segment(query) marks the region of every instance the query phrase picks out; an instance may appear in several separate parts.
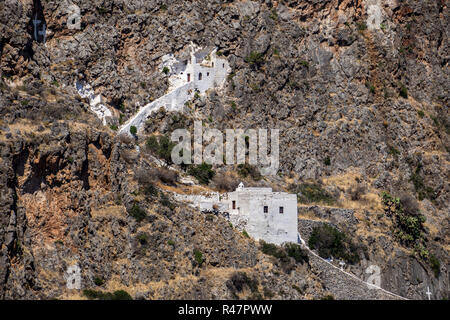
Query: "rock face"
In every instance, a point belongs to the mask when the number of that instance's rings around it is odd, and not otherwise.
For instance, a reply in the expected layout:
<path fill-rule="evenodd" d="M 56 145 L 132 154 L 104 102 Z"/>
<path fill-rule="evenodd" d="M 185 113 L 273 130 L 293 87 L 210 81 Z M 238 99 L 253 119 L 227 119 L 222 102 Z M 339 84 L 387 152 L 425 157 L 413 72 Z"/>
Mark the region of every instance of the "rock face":
<path fill-rule="evenodd" d="M 320 298 L 327 293 L 328 273 L 312 260 L 310 266 L 297 264 L 287 273 L 283 264 L 261 253 L 255 243 L 221 221 L 205 217 L 181 202 L 169 207 L 164 199 L 144 197 L 134 175 L 140 167 L 158 168 L 157 161 L 143 152 L 145 133 L 169 133 L 178 127 L 190 127 L 195 119 L 221 131 L 228 128 L 280 128 L 280 173 L 262 182 L 284 189 L 303 180 L 323 180 L 341 201 L 333 208 L 313 203 L 299 208 L 301 219 L 332 223 L 369 247 L 360 264 L 348 267 L 360 279 L 371 263 L 381 266 L 385 288 L 407 298 L 422 299 L 428 285 L 435 299 L 448 298 L 449 238 L 449 134 L 448 7 L 443 1 L 387 1 L 381 0 L 345 1 L 180 1 L 90 1 L 8 0 L 0 2 L 0 298 L 64 298 L 76 296 L 79 267 L 81 289 L 96 288 L 106 290 L 125 288 L 137 298 L 214 298 L 243 297 L 265 293 L 264 298 Z M 203 97 L 194 97 L 181 115 L 156 110 L 136 138 L 117 137 L 115 130 L 134 117 L 142 107 L 167 94 L 171 86 L 170 75 L 161 69 L 170 53 L 180 61 L 189 57 L 190 43 L 202 48 L 217 48 L 216 56 L 229 62 L 230 71 L 222 90 L 208 90 Z M 436 273 L 409 248 L 395 241 L 391 221 L 384 217 L 381 205 L 372 205 L 383 190 L 395 194 L 406 193 L 419 200 L 418 209 L 426 218 L 427 249 L 441 261 Z M 229 282 L 235 267 L 258 280 L 258 292 L 237 291 Z M 358 171 L 358 181 L 372 191 L 358 201 L 346 189 L 349 183 L 339 178 Z M 338 285 L 329 288 L 337 298 L 355 298 L 345 279 L 337 279 Z M 101 104 L 79 96 L 75 83 L 92 85 L 92 97 L 103 97 Z M 46 31 L 36 39 L 32 20 L 37 11 Z M 130 213 L 139 213 L 134 204 L 139 203 L 148 216 L 139 223 Z M 157 189 L 164 193 L 173 186 L 161 180 Z M 204 262 L 198 263 L 192 250 L 202 251 Z M 102 121 L 90 111 L 93 103 L 102 114 Z M 223 167 L 216 171 L 234 171 Z M 68 286 L 67 279 L 76 279 Z"/>

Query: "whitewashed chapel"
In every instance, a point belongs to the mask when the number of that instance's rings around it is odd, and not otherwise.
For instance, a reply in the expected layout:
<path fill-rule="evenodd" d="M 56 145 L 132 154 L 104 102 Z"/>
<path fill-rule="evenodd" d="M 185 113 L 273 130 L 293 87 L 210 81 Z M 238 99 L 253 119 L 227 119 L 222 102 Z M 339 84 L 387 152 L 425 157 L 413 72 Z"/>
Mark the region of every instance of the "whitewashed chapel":
<path fill-rule="evenodd" d="M 224 194 L 214 193 L 206 195 L 179 195 L 175 197 L 181 200 L 190 202 L 196 207 L 203 211 L 211 211 L 216 210 L 223 213 L 228 213 L 230 222 L 240 230 L 245 230 L 252 237 L 257 240 L 261 239 L 267 242 L 278 244 L 286 242 L 298 242 L 297 195 L 283 192 L 273 192 L 271 188 L 262 188 L 246 187 L 241 183 L 235 191 Z"/>

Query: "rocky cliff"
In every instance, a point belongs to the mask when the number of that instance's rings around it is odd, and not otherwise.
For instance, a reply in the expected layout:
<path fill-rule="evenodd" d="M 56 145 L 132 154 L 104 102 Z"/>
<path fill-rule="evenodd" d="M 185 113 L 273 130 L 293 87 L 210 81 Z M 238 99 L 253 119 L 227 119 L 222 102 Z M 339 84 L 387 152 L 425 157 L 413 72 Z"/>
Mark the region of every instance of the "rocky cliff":
<path fill-rule="evenodd" d="M 0 189 L 0 298 L 81 298 L 81 290 L 68 289 L 69 268 L 75 266 L 80 270 L 81 288 L 105 291 L 126 290 L 135 298 L 244 298 L 313 299 L 331 294 L 340 299 L 357 298 L 350 290 L 353 282 L 334 278 L 312 256 L 310 263 L 275 258 L 261 252 L 261 245 L 244 236 L 221 217 L 204 215 L 171 198 L 172 192 L 189 192 L 175 175 L 188 175 L 181 166 L 167 170 L 144 145 L 149 134 L 167 134 L 177 127 L 191 128 L 194 120 L 203 120 L 204 126 L 223 130 L 227 128 L 280 128 L 280 168 L 278 176 L 260 177 L 244 174 L 235 166 L 213 167 L 220 179 L 200 188 L 221 190 L 224 181 L 245 180 L 247 184 L 264 185 L 299 193 L 299 228 L 309 234 L 314 227 L 329 222 L 366 247 L 359 262 L 346 268 L 363 280 L 367 266 L 380 266 L 383 288 L 407 298 L 423 299 L 428 286 L 436 299 L 449 298 L 449 194 L 448 29 L 449 15 L 446 1 L 379 0 L 269 1 L 140 1 L 61 1 L 1 0 L 0 5 Z M 148 120 L 144 131 L 135 138 L 119 137 L 116 130 L 146 104 L 166 94 L 169 86 L 167 73 L 161 71 L 162 56 L 172 53 L 179 59 L 187 56 L 190 42 L 204 48 L 213 46 L 232 68 L 224 90 L 214 90 L 185 104 L 183 113 L 157 112 Z M 386 214 L 380 194 L 384 191 L 403 199 L 405 207 L 415 216 L 421 213 L 425 218 L 421 248 L 397 240 L 394 219 Z M 112 113 L 105 127 L 90 109 L 89 100 L 78 95 L 76 81 L 88 82 Z M 33 14 L 38 1 L 45 21 L 45 40 L 34 38 Z M 366 295 L 359 298 L 384 298 L 379 295 Z M 316 196 L 308 197 L 312 185 Z"/>

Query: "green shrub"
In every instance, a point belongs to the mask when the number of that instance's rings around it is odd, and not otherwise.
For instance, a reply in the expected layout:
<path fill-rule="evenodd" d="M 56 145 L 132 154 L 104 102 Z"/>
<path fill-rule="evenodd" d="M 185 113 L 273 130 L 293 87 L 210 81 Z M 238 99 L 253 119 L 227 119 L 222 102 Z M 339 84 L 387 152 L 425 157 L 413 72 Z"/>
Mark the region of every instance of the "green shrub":
<path fill-rule="evenodd" d="M 162 71 L 163 73 L 167 75 L 170 71 L 170 69 L 166 66 L 165 66 Z"/>
<path fill-rule="evenodd" d="M 158 196 L 158 189 L 151 183 L 148 183 L 144 189 L 144 193 L 145 195 L 153 197 Z"/>
<path fill-rule="evenodd" d="M 303 264 L 305 262 L 309 262 L 309 258 L 307 252 L 300 247 L 300 245 L 293 243 L 287 243 L 283 246 L 286 251 L 288 256 L 294 258 L 295 262 Z"/>
<path fill-rule="evenodd" d="M 277 21 L 278 21 L 278 14 L 276 9 L 274 7 L 271 11 L 271 14 L 269 16 L 272 20 Z"/>
<path fill-rule="evenodd" d="M 172 151 L 176 144 L 170 140 L 170 138 L 166 135 L 160 136 L 159 139 L 155 136 L 151 135 L 153 136 L 148 137 L 146 141 L 146 146 L 153 154 L 161 159 L 162 159 L 168 164 L 172 164 L 172 159 L 171 155 Z"/>
<path fill-rule="evenodd" d="M 148 137 L 146 141 L 146 147 L 151 151 L 155 153 L 157 153 L 159 149 L 159 144 L 158 140 L 156 136 L 152 135 L 153 136 Z"/>
<path fill-rule="evenodd" d="M 257 292 L 258 288 L 258 283 L 257 279 L 252 279 L 244 272 L 234 272 L 231 277 L 226 283 L 227 288 L 234 294 L 238 292 L 242 292 L 245 287 L 246 289 L 246 287 L 252 291 L 250 292 Z"/>
<path fill-rule="evenodd" d="M 99 291 L 97 291 L 90 289 L 87 289 L 83 290 L 83 295 L 87 297 L 87 298 L 92 300 L 93 299 L 99 299 L 102 295 L 103 297 L 103 293 Z"/>
<path fill-rule="evenodd" d="M 101 15 L 104 15 L 108 12 L 106 8 L 102 7 L 98 7 L 96 8 L 97 12 Z"/>
<path fill-rule="evenodd" d="M 278 259 L 284 258 L 286 257 L 286 253 L 279 247 L 274 244 L 261 241 L 261 250 L 264 254 L 272 256 Z"/>
<path fill-rule="evenodd" d="M 175 204 L 172 203 L 166 194 L 162 193 L 161 194 L 160 201 L 161 205 L 162 205 L 170 209 L 170 210 L 174 210 L 175 208 Z"/>
<path fill-rule="evenodd" d="M 360 258 L 358 254 L 356 245 L 352 244 L 345 234 L 329 224 L 323 224 L 315 228 L 314 227 L 307 245 L 312 249 L 317 249 L 319 254 L 323 258 L 328 258 L 332 257 L 343 260 L 351 264 L 359 262 Z"/>
<path fill-rule="evenodd" d="M 434 273 L 435 277 L 438 277 L 440 273 L 440 263 L 438 259 L 437 259 L 435 255 L 431 254 L 429 257 L 429 262 Z"/>
<path fill-rule="evenodd" d="M 104 279 L 100 277 L 98 277 L 98 276 L 94 278 L 94 283 L 98 286 L 100 286 L 104 284 Z"/>
<path fill-rule="evenodd" d="M 383 191 L 382 196 L 382 201 L 384 206 L 384 210 L 387 215 L 393 219 L 394 227 L 394 235 L 399 242 L 407 246 L 412 247 L 419 253 L 419 256 L 424 257 L 428 255 L 424 245 L 424 233 L 425 231 L 424 226 L 425 218 L 423 215 L 405 210 L 402 203 L 399 198 L 393 197 L 389 194 Z"/>
<path fill-rule="evenodd" d="M 118 126 L 114 124 L 112 124 L 111 126 L 110 124 L 110 129 L 114 130 L 115 131 L 119 130 L 118 129 Z"/>
<path fill-rule="evenodd" d="M 331 165 L 331 160 L 329 156 L 327 156 L 324 160 L 324 165 L 328 166 Z"/>
<path fill-rule="evenodd" d="M 398 159 L 399 154 L 400 156 L 400 151 L 393 146 L 388 146 L 388 153 L 392 155 L 395 159 Z"/>
<path fill-rule="evenodd" d="M 264 62 L 264 55 L 261 53 L 254 51 L 253 51 L 243 60 L 252 66 L 256 67 L 260 67 Z"/>
<path fill-rule="evenodd" d="M 170 239 L 170 240 L 167 241 L 167 244 L 173 247 L 175 247 L 175 241 Z"/>
<path fill-rule="evenodd" d="M 113 293 L 114 297 L 113 301 L 114 300 L 133 300 L 130 294 L 123 290 L 118 290 Z"/>
<path fill-rule="evenodd" d="M 142 233 L 144 232 L 140 233 L 137 237 L 137 239 L 141 245 L 144 245 L 148 243 L 149 235 L 146 233 Z"/>
<path fill-rule="evenodd" d="M 250 238 L 250 237 L 246 230 L 243 230 L 242 233 L 244 237 L 249 238 Z"/>
<path fill-rule="evenodd" d="M 145 211 L 140 207 L 138 203 L 134 203 L 132 207 L 128 210 L 129 215 L 133 217 L 139 222 L 145 219 L 147 215 Z"/>
<path fill-rule="evenodd" d="M 402 98 L 406 99 L 408 98 L 408 94 L 407 89 L 403 84 L 400 89 L 399 94 Z"/>
<path fill-rule="evenodd" d="M 207 185 L 214 176 L 216 171 L 212 170 L 212 165 L 204 163 L 200 164 L 202 165 L 191 165 L 188 170 L 188 174 L 196 178 L 202 184 L 203 184 Z"/>
<path fill-rule="evenodd" d="M 411 175 L 410 180 L 413 184 L 416 192 L 418 196 L 419 200 L 427 199 L 431 200 L 435 200 L 436 199 L 436 195 L 434 191 L 431 187 L 425 185 L 424 179 L 423 178 L 420 173 L 422 168 L 422 164 L 420 163 L 419 163 L 416 168 L 414 173 Z"/>
<path fill-rule="evenodd" d="M 335 300 L 334 296 L 330 294 L 327 295 L 321 298 L 321 300 Z"/>
<path fill-rule="evenodd" d="M 255 181 L 258 181 L 262 179 L 262 176 L 259 170 L 256 166 L 251 165 L 247 163 L 243 164 L 239 164 L 238 167 L 238 173 L 241 177 L 245 178 L 249 176 Z M 248 143 L 246 138 L 246 144 Z"/>
<path fill-rule="evenodd" d="M 426 115 L 425 114 L 424 111 L 420 110 L 417 112 L 419 117 L 422 118 Z"/>
<path fill-rule="evenodd" d="M 98 299 L 99 300 L 132 300 L 132 298 L 127 292 L 123 290 L 119 290 L 112 293 L 107 292 L 97 291 L 90 289 L 86 289 L 84 290 L 83 291 L 83 295 L 92 300 Z"/>
<path fill-rule="evenodd" d="M 309 62 L 305 60 L 299 59 L 298 62 L 301 66 L 303 66 L 307 68 L 309 68 Z"/>
<path fill-rule="evenodd" d="M 194 249 L 193 253 L 194 255 L 194 259 L 197 265 L 200 266 L 203 264 L 204 260 L 204 259 L 203 255 L 201 251 L 197 249 Z"/>
<path fill-rule="evenodd" d="M 298 292 L 299 294 L 303 294 L 303 292 L 298 286 L 294 285 L 292 285 L 292 288 Z"/>
<path fill-rule="evenodd" d="M 289 188 L 297 194 L 298 200 L 301 203 L 322 203 L 330 205 L 335 203 L 337 201 L 333 197 L 318 184 L 310 183 L 304 183 L 297 185 L 293 185 Z"/>
<path fill-rule="evenodd" d="M 359 31 L 363 31 L 367 29 L 367 26 L 365 22 L 358 22 L 357 25 L 357 27 Z"/>
<path fill-rule="evenodd" d="M 137 133 L 137 128 L 134 126 L 130 126 L 130 132 L 132 135 L 136 135 Z"/>

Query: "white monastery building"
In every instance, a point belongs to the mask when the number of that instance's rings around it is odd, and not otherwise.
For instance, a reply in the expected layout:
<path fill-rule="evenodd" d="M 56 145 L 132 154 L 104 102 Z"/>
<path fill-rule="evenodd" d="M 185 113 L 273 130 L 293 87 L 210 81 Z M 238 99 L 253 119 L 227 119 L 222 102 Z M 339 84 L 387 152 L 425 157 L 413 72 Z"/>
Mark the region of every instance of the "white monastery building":
<path fill-rule="evenodd" d="M 120 129 L 120 133 L 129 133 L 130 127 L 134 126 L 139 130 L 145 123 L 151 113 L 158 110 L 162 107 L 168 111 L 178 111 L 182 110 L 186 102 L 192 100 L 196 94 L 201 95 L 205 94 L 208 89 L 215 88 L 220 89 L 226 81 L 227 76 L 231 70 L 228 60 L 218 57 L 216 49 L 212 48 L 201 49 L 193 44 L 189 45 L 189 56 L 181 60 L 177 58 L 171 53 L 162 57 L 162 63 L 160 67 L 160 72 L 167 72 L 169 76 L 169 86 L 168 93 L 148 104 L 144 107 Z"/>
<path fill-rule="evenodd" d="M 235 191 L 221 195 L 217 193 L 206 195 L 179 195 L 175 197 L 179 200 L 189 201 L 196 207 L 203 211 L 216 209 L 217 211 L 228 214 L 230 222 L 240 230 L 245 230 L 252 237 L 257 240 L 261 239 L 270 243 L 281 244 L 285 242 L 289 242 L 298 243 L 297 195 L 283 192 L 273 192 L 271 188 L 247 188 L 241 183 Z"/>

